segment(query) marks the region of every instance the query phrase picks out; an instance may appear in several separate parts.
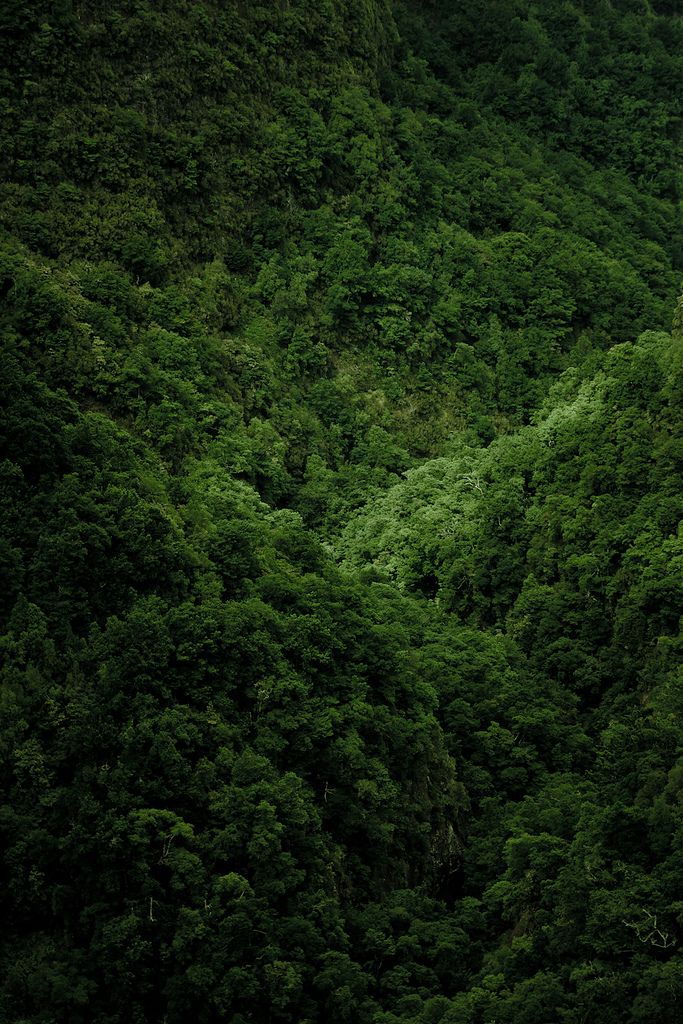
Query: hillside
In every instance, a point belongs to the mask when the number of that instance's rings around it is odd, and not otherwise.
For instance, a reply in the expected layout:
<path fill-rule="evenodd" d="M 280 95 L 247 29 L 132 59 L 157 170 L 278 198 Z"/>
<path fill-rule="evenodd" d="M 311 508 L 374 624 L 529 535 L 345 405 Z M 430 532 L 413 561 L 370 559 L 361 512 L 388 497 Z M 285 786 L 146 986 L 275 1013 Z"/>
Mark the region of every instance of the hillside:
<path fill-rule="evenodd" d="M 277 3 L 38 0 L 1 9 L 0 313 L 3 377 L 0 434 L 2 720 L 0 1020 L 13 1024 L 288 1024 L 660 1024 L 677 1019 L 683 997 L 681 616 L 683 591 L 683 306 L 680 302 L 683 237 L 680 196 L 683 25 L 674 4 L 644 0 L 473 0 L 468 4 L 399 0 L 283 0 Z"/>

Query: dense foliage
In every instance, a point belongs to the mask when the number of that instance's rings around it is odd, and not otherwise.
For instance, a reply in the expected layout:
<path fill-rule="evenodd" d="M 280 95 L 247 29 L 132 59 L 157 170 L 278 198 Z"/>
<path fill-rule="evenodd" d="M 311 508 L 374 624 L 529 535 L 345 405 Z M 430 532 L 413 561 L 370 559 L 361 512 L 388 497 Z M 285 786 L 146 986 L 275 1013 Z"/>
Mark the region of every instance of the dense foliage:
<path fill-rule="evenodd" d="M 2 722 L 0 1020 L 16 1024 L 281 1023 L 301 1024 L 657 1024 L 678 1019 L 683 1001 L 683 703 L 680 626 L 683 592 L 683 305 L 674 316 L 683 256 L 679 190 L 683 21 L 665 0 L 448 0 L 284 0 L 270 3 L 37 0 L 0 9 L 1 95 L 0 275 L 3 387 L 0 430 Z"/>

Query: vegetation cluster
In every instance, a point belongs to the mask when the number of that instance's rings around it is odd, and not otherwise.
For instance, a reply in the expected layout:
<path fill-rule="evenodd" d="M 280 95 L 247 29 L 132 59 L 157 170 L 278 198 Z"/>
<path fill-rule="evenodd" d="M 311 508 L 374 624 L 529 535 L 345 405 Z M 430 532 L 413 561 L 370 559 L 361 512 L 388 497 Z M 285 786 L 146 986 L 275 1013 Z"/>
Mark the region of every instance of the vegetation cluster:
<path fill-rule="evenodd" d="M 641 1024 L 678 1020 L 683 999 L 683 701 L 680 622 L 683 593 L 683 304 L 678 306 L 683 248 L 680 195 L 683 23 L 672 0 L 198 0 L 5 0 L 0 11 L 0 278 L 3 382 L 0 433 L 1 856 L 0 1020 L 20 1024 Z"/>

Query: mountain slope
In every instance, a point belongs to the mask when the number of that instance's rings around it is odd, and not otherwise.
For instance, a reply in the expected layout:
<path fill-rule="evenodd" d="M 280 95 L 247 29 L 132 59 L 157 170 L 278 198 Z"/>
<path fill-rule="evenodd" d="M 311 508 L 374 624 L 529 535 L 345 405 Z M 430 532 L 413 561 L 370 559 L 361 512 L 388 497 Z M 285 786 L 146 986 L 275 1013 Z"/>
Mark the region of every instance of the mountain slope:
<path fill-rule="evenodd" d="M 642 2 L 438 4 L 368 0 L 255 4 L 6 4 L 1 14 L 3 97 L 0 269 L 3 387 L 1 418 L 2 895 L 0 1019 L 39 1024 L 254 1021 L 480 1024 L 675 1020 L 682 991 L 680 868 L 681 312 L 669 334 L 682 265 L 679 192 L 682 21 L 664 6 Z"/>

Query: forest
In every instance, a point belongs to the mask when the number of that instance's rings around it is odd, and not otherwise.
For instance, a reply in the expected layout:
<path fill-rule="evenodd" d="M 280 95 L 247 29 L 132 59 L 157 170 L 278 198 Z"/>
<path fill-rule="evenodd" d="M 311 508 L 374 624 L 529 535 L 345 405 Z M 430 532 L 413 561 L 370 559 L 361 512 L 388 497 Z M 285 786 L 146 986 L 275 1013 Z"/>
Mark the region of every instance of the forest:
<path fill-rule="evenodd" d="M 0 6 L 0 566 L 0 1024 L 672 1024 L 683 1017 L 683 262 L 683 20 L 678 0 L 4 0 Z"/>

